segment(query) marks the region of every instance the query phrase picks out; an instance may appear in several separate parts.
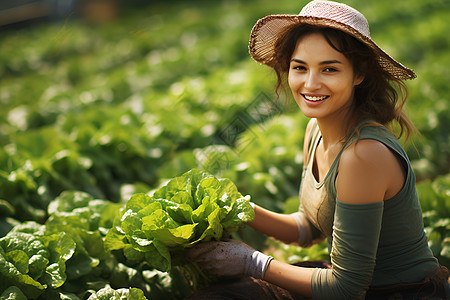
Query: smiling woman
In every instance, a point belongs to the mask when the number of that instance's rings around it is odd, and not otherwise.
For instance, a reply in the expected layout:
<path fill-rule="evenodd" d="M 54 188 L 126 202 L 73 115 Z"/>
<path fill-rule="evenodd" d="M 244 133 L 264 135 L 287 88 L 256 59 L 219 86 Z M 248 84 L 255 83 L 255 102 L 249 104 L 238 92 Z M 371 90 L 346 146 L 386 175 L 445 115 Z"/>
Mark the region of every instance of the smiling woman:
<path fill-rule="evenodd" d="M 330 119 L 331 122 L 335 122 L 334 118 L 343 119 L 350 115 L 353 106 L 354 94 L 354 87 L 362 82 L 363 76 L 354 74 L 351 61 L 338 51 L 332 47 L 322 34 L 318 33 L 311 33 L 299 39 L 292 55 L 288 73 L 288 81 L 295 100 L 305 116 L 312 118 Z"/>
<path fill-rule="evenodd" d="M 402 109 L 406 99 L 403 80 L 415 78 L 415 73 L 392 58 L 377 46 L 370 36 L 367 21 L 363 15 L 347 5 L 330 1 L 316 0 L 306 5 L 298 15 L 270 15 L 258 21 L 251 32 L 250 53 L 255 61 L 271 66 L 277 74 L 277 89 L 289 86 L 294 99 L 305 116 L 311 119 L 306 129 L 304 147 L 304 166 L 300 191 L 300 210 L 293 214 L 279 214 L 254 205 L 255 219 L 247 225 L 262 233 L 286 243 L 296 242 L 302 247 L 308 247 L 327 238 L 331 261 L 312 264 L 316 268 L 290 265 L 276 260 L 237 241 L 213 242 L 199 244 L 190 251 L 190 257 L 211 273 L 218 275 L 248 275 L 252 277 L 227 284 L 225 289 L 214 287 L 193 295 L 192 299 L 208 299 L 220 296 L 226 299 L 306 299 L 385 299 L 390 297 L 447 299 L 449 269 L 439 265 L 427 243 L 419 201 L 415 185 L 416 180 L 409 159 L 393 132 L 389 130 L 393 125 L 401 127 L 398 137 L 405 132 L 407 136 L 416 129 Z"/>
<path fill-rule="evenodd" d="M 405 131 L 407 138 L 416 129 L 402 109 L 407 99 L 398 97 L 407 94 L 402 79 L 415 77 L 414 72 L 401 65 L 400 71 L 389 71 L 391 66 L 386 63 L 387 67 L 380 63 L 378 54 L 355 37 L 335 28 L 316 26 L 309 24 L 295 24 L 287 26 L 274 46 L 274 57 L 275 62 L 273 68 L 278 76 L 277 87 L 279 91 L 289 85 L 292 91 L 291 81 L 291 75 L 296 73 L 291 70 L 291 64 L 298 61 L 294 54 L 301 50 L 304 56 L 309 50 L 309 55 L 314 57 L 321 68 L 321 75 L 329 74 L 328 78 L 337 78 L 345 69 L 347 75 L 353 76 L 350 87 L 352 94 L 347 96 L 351 99 L 352 120 L 355 124 L 367 119 L 371 119 L 386 126 L 395 118 L 401 127 L 400 135 Z M 304 38 L 311 39 L 312 33 L 321 37 L 322 45 L 305 49 L 310 43 L 302 43 L 302 49 L 298 49 L 300 40 Z M 324 61 L 319 61 L 316 57 L 321 52 Z M 311 88 L 310 84 L 318 82 L 307 82 L 306 88 Z M 338 83 L 334 85 L 343 85 L 339 78 Z M 297 93 L 293 92 L 294 98 Z M 302 62 L 304 67 L 306 62 Z"/>

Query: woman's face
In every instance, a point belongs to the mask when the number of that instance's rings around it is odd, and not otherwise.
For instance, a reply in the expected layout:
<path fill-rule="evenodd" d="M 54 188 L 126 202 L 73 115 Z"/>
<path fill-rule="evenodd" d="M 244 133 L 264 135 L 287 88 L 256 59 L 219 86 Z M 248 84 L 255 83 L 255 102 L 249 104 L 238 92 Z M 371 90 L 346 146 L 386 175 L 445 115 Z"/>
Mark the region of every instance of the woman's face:
<path fill-rule="evenodd" d="M 333 119 L 347 117 L 353 102 L 354 86 L 362 82 L 364 76 L 355 76 L 351 62 L 343 54 L 331 47 L 323 35 L 319 33 L 313 33 L 300 38 L 298 41 L 291 58 L 288 76 L 288 82 L 296 102 L 305 116 L 312 118 L 322 119 L 329 118 Z"/>

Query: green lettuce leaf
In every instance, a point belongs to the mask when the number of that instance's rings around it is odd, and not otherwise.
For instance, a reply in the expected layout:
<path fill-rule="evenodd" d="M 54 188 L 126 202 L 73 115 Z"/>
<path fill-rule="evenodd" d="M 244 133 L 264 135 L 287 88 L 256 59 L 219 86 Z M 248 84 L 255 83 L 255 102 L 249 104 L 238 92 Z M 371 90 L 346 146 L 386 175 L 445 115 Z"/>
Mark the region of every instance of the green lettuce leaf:
<path fill-rule="evenodd" d="M 49 286 L 53 288 L 57 288 L 61 286 L 65 282 L 67 278 L 66 273 L 66 261 L 70 259 L 73 255 L 75 251 L 76 245 L 73 239 L 63 232 L 59 232 L 61 233 L 48 236 L 43 236 L 42 239 L 45 246 L 49 249 L 50 259 L 49 264 L 46 269 L 44 278 L 44 282 Z"/>
<path fill-rule="evenodd" d="M 30 255 L 27 251 L 16 249 L 12 245 L 22 245 L 24 249 L 28 248 L 25 246 L 34 247 L 31 245 L 23 245 L 19 242 L 22 240 L 7 235 L 0 240 L 0 278 L 2 278 L 0 285 L 0 290 L 5 290 L 9 287 L 14 286 L 18 287 L 27 297 L 37 297 L 46 287 L 46 285 L 41 284 L 37 279 L 32 277 L 26 272 L 27 268 L 23 265 Z M 13 254 L 18 254 L 22 257 L 12 259 Z M 36 244 L 39 244 L 39 242 L 35 240 Z M 10 241 L 12 242 L 11 244 L 7 243 Z M 5 248 L 9 250 L 5 251 Z"/>
<path fill-rule="evenodd" d="M 166 272 L 171 270 L 172 256 L 167 247 L 155 239 L 152 243 L 149 251 L 145 252 L 145 258 L 148 263 L 158 270 Z"/>
<path fill-rule="evenodd" d="M 0 296 L 0 300 L 27 300 L 27 298 L 19 288 L 15 286 L 10 286 L 12 287 L 8 287 Z"/>
<path fill-rule="evenodd" d="M 110 287 L 105 287 L 93 294 L 87 299 L 90 300 L 122 300 L 126 299 L 131 300 L 143 300 L 147 299 L 144 295 L 143 291 L 137 288 L 123 288 L 115 290 Z"/>
<path fill-rule="evenodd" d="M 254 211 L 249 203 L 250 197 L 241 195 L 232 181 L 228 179 L 219 179 L 208 173 L 194 169 L 187 172 L 170 180 L 163 186 L 154 192 L 152 196 L 141 193 L 133 194 L 122 211 L 116 218 L 112 227 L 105 238 L 105 247 L 110 250 L 123 250 L 125 256 L 132 261 L 136 261 L 145 257 L 146 262 L 160 271 L 170 271 L 173 263 L 182 265 L 188 263 L 183 254 L 186 248 L 190 247 L 202 241 L 220 240 L 225 234 L 229 235 L 245 223 L 254 219 Z"/>

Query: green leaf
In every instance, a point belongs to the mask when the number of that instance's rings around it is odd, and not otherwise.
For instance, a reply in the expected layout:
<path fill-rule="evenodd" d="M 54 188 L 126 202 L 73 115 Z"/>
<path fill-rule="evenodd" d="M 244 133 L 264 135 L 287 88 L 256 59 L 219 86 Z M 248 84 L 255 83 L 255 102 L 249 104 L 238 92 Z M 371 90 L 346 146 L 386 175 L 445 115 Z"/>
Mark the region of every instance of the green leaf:
<path fill-rule="evenodd" d="M 129 288 L 128 296 L 127 299 L 134 300 L 146 300 L 146 296 L 145 298 L 143 291 L 137 288 Z"/>
<path fill-rule="evenodd" d="M 197 187 L 196 193 L 194 198 L 197 203 L 202 203 L 202 199 L 209 198 L 215 201 L 219 198 L 218 196 L 222 189 L 222 187 L 220 183 L 217 179 L 212 177 L 208 177 L 201 180 Z"/>
<path fill-rule="evenodd" d="M 142 227 L 143 232 L 150 238 L 156 240 L 169 247 L 183 244 L 187 242 L 194 236 L 196 224 L 188 224 L 180 226 L 177 222 L 174 221 L 166 211 L 160 209 L 155 211 L 150 215 L 143 218 L 142 219 L 143 224 Z"/>
<path fill-rule="evenodd" d="M 36 278 L 40 278 L 41 276 L 45 271 L 47 264 L 48 266 L 49 260 L 46 256 L 38 254 L 34 254 L 36 255 L 31 256 L 29 260 L 29 271 L 28 273 L 31 277 Z"/>
<path fill-rule="evenodd" d="M 198 224 L 188 224 L 177 227 L 169 229 L 170 228 L 163 228 L 153 231 L 154 240 L 156 240 L 168 247 L 182 246 L 189 243 L 192 238 L 193 238 L 195 233 L 195 229 Z"/>
<path fill-rule="evenodd" d="M 187 224 L 193 222 L 191 216 L 193 211 L 190 203 L 177 202 L 169 200 L 163 199 L 157 199 L 161 205 L 161 209 L 164 209 L 175 222 L 182 224 Z M 181 196 L 180 194 L 184 194 L 184 192 L 177 192 L 172 200 L 176 197 Z M 178 198 L 174 200 L 179 200 Z M 192 197 L 189 198 L 192 200 Z"/>
<path fill-rule="evenodd" d="M 99 260 L 96 258 L 90 256 L 85 252 L 80 251 L 76 251 L 74 255 L 71 259 L 66 262 L 66 271 L 67 279 L 72 280 L 82 278 L 93 272 L 94 268 L 99 264 Z"/>
<path fill-rule="evenodd" d="M 27 300 L 27 298 L 19 288 L 15 286 L 10 286 L 12 287 L 8 287 L 0 296 L 0 300 Z"/>
<path fill-rule="evenodd" d="M 203 223 L 207 221 L 208 216 L 217 208 L 219 208 L 218 203 L 214 202 L 209 196 L 202 199 L 202 203 L 194 210 L 192 214 L 192 218 L 193 222 Z"/>
<path fill-rule="evenodd" d="M 48 209 L 48 214 L 57 214 L 61 212 L 71 212 L 77 208 L 83 208 L 88 207 L 89 203 L 93 198 L 92 196 L 84 192 L 78 191 L 65 191 L 62 193 L 49 204 Z"/>
<path fill-rule="evenodd" d="M 158 209 L 154 211 L 149 215 L 142 218 L 142 230 L 148 234 L 146 235 L 150 237 L 152 236 L 151 232 L 157 230 L 164 228 L 175 228 L 179 226 L 179 224 L 173 220 L 167 212 L 162 209 Z"/>
<path fill-rule="evenodd" d="M 111 228 L 108 232 L 105 238 L 104 243 L 105 248 L 107 251 L 118 250 L 123 248 L 128 244 L 126 238 L 126 236 L 122 233 L 118 232 L 115 228 Z"/>
<path fill-rule="evenodd" d="M 92 212 L 93 218 L 97 218 L 97 224 L 94 225 L 94 223 L 91 219 L 90 225 L 90 229 L 93 230 L 99 229 L 101 231 L 105 231 L 110 229 L 113 225 L 115 218 L 119 211 L 122 205 L 118 203 L 113 203 L 110 201 L 102 200 L 93 200 L 89 202 L 89 208 Z"/>
<path fill-rule="evenodd" d="M 22 290 L 25 295 L 32 297 L 37 297 L 46 287 L 28 275 L 22 273 L 10 262 L 6 259 L 5 254 L 2 249 L 0 252 L 0 273 L 2 280 L 0 283 L 0 287 L 9 286 L 17 286 Z"/>
<path fill-rule="evenodd" d="M 126 206 L 127 210 L 132 210 L 133 212 L 137 212 L 154 202 L 154 199 L 148 195 L 143 193 L 137 193 L 139 194 L 135 194 L 127 201 Z"/>
<path fill-rule="evenodd" d="M 123 251 L 125 256 L 130 262 L 134 263 L 138 263 L 142 261 L 145 257 L 145 255 L 143 251 L 139 251 L 132 247 L 132 245 L 128 244 L 123 247 Z M 150 250 L 151 246 L 149 246 L 145 248 Z"/>
<path fill-rule="evenodd" d="M 25 252 L 29 257 L 35 254 L 39 254 L 46 253 L 47 249 L 44 244 L 40 241 L 39 237 L 32 234 L 12 231 L 4 237 L 0 239 L 0 246 L 7 252 L 14 250 L 21 250 Z"/>
<path fill-rule="evenodd" d="M 192 209 L 194 206 L 194 201 L 191 194 L 190 195 L 189 191 L 180 191 L 175 193 L 174 194 L 172 198 L 171 196 L 171 199 L 172 201 L 180 204 L 181 205 L 189 205 Z"/>
<path fill-rule="evenodd" d="M 220 214 L 221 212 L 219 207 L 215 207 L 217 208 L 214 210 L 208 215 L 207 220 L 207 226 L 200 237 L 196 242 L 201 241 L 208 241 L 212 239 L 219 240 L 221 239 L 223 232 L 223 226 L 221 225 L 220 218 Z"/>
<path fill-rule="evenodd" d="M 127 210 L 120 220 L 122 220 L 121 225 L 121 230 L 125 235 L 129 242 L 135 247 L 141 250 L 145 250 L 145 247 L 150 243 L 147 242 L 148 238 L 142 228 L 143 219 L 140 218 L 137 213 L 130 210 Z"/>
<path fill-rule="evenodd" d="M 254 211 L 252 207 L 249 202 L 250 198 L 248 197 L 243 197 L 236 200 L 231 211 L 227 215 L 223 221 L 223 227 L 226 229 L 230 228 L 234 228 L 241 225 L 243 223 L 251 222 L 254 218 Z"/>
<path fill-rule="evenodd" d="M 197 196 L 196 198 L 195 195 L 199 195 L 197 193 L 197 189 L 203 179 L 207 178 L 214 177 L 213 175 L 206 173 L 208 172 L 203 172 L 197 169 L 192 169 L 181 176 L 183 177 L 183 176 L 188 178 L 188 182 L 190 183 L 191 187 L 191 193 L 194 197 L 194 207 L 198 207 L 202 203 L 201 199 Z"/>
<path fill-rule="evenodd" d="M 12 263 L 17 269 L 20 273 L 24 274 L 28 273 L 29 269 L 29 258 L 27 254 L 24 251 L 20 250 L 13 250 L 6 253 L 6 259 Z"/>
<path fill-rule="evenodd" d="M 140 218 L 149 215 L 154 211 L 163 209 L 163 206 L 161 202 L 160 201 L 156 201 L 151 203 L 150 203 L 138 211 L 136 211 L 137 213 L 136 215 Z"/>
<path fill-rule="evenodd" d="M 62 233 L 42 237 L 43 242 L 49 250 L 50 256 L 50 263 L 47 267 L 45 273 L 44 282 L 53 288 L 57 288 L 61 286 L 65 281 L 67 277 L 66 274 L 66 267 L 65 262 L 72 257 L 75 251 L 76 244 L 73 239 L 63 232 Z"/>
<path fill-rule="evenodd" d="M 27 255 L 28 259 L 28 264 L 27 271 L 28 275 L 35 279 L 39 279 L 44 272 L 49 262 L 50 256 L 49 251 L 40 238 L 40 236 L 31 234 L 29 233 L 12 230 L 8 235 L 0 239 L 0 247 L 5 254 L 13 251 L 21 251 Z M 26 269 L 23 265 L 19 269 Z"/>
<path fill-rule="evenodd" d="M 171 267 L 171 261 L 172 261 L 170 253 L 168 248 L 157 240 L 153 241 L 152 246 L 149 251 L 145 253 L 145 257 L 147 262 L 152 266 L 157 269 L 164 272 L 170 271 Z"/>
<path fill-rule="evenodd" d="M 28 221 L 16 225 L 11 231 L 12 232 L 20 232 L 32 234 L 37 235 L 44 235 L 45 230 L 46 226 L 33 221 Z"/>
<path fill-rule="evenodd" d="M 105 287 L 93 294 L 87 299 L 90 300 L 121 300 L 125 299 L 132 300 L 145 300 L 146 298 L 144 295 L 143 291 L 137 288 L 123 288 L 115 290 L 110 287 Z"/>
<path fill-rule="evenodd" d="M 172 179 L 164 186 L 155 191 L 153 195 L 153 198 L 158 199 L 172 199 L 177 193 L 182 192 L 187 193 L 187 195 L 191 195 L 192 185 L 188 177 L 182 176 L 178 177 L 176 177 Z"/>

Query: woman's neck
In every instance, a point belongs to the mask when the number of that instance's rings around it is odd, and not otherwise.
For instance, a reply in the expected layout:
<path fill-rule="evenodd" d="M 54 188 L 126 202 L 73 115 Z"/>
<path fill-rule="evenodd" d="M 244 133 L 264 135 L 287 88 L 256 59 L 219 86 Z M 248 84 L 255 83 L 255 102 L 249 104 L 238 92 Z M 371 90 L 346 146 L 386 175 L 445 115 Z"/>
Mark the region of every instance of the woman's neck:
<path fill-rule="evenodd" d="M 355 123 L 350 115 L 333 118 L 317 119 L 318 126 L 319 126 L 322 138 L 323 149 L 326 151 L 335 147 L 335 146 L 339 146 L 339 149 L 345 143 L 349 130 Z"/>

